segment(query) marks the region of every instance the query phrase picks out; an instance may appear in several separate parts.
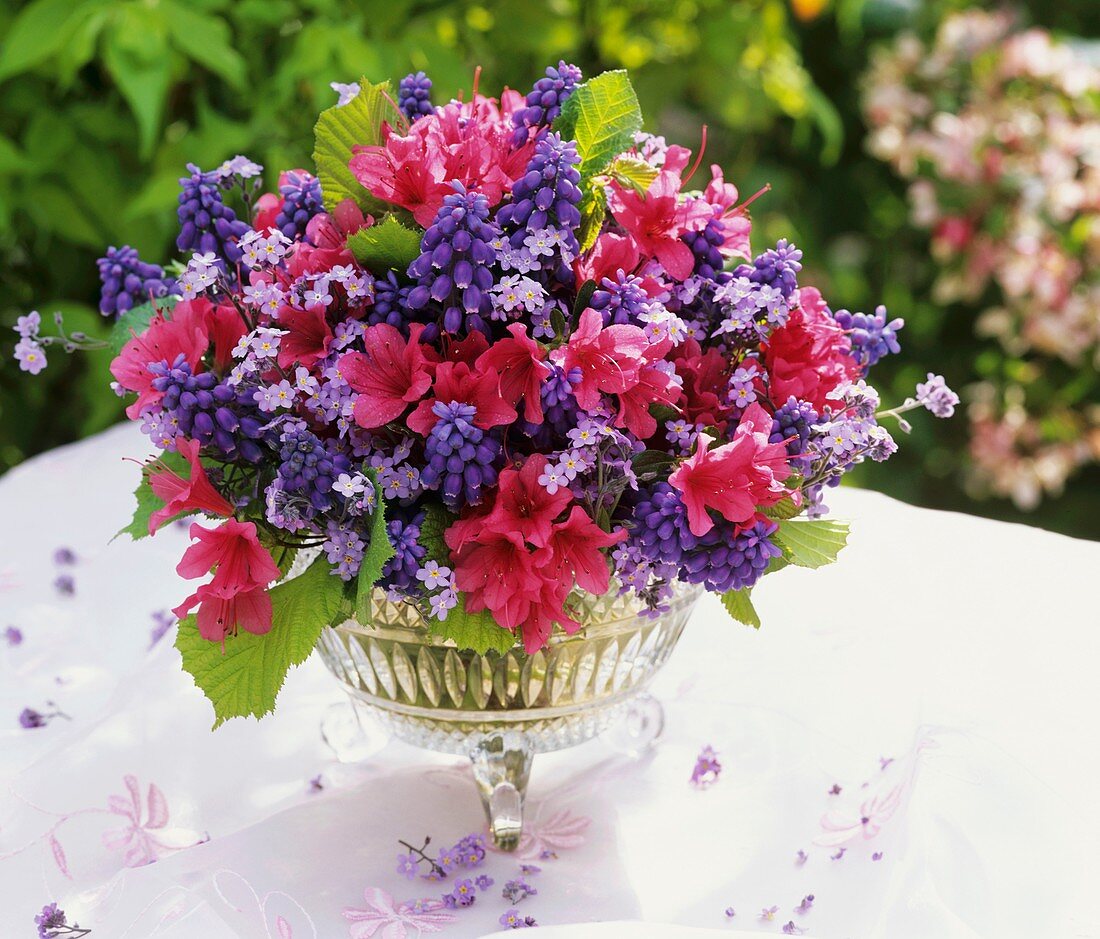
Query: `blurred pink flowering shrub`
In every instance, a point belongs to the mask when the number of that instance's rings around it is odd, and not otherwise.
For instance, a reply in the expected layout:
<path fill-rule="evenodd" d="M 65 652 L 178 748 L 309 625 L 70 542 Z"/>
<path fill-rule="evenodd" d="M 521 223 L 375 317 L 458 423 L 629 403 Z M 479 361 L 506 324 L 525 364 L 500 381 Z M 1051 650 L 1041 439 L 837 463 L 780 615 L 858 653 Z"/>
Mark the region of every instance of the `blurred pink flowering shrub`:
<path fill-rule="evenodd" d="M 1019 30 L 1010 14 L 970 11 L 947 16 L 930 44 L 908 33 L 876 55 L 865 81 L 863 104 L 870 131 L 869 150 L 908 180 L 913 222 L 931 233 L 931 249 L 938 266 L 936 300 L 977 308 L 977 335 L 997 340 L 997 346 L 979 358 L 980 382 L 969 390 L 974 487 L 1012 498 L 1022 508 L 1034 508 L 1044 495 L 1057 495 L 1072 472 L 1100 459 L 1100 264 L 1100 70 L 1071 46 L 1038 29 Z"/>

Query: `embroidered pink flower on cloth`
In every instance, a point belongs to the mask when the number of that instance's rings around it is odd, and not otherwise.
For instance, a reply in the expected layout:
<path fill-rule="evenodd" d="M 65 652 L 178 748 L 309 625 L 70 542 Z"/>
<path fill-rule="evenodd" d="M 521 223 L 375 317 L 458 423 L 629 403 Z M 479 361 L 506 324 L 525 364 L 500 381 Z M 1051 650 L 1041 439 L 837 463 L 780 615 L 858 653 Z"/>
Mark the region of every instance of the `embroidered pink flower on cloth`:
<path fill-rule="evenodd" d="M 442 901 L 436 899 L 408 900 L 397 905 L 391 895 L 378 887 L 367 887 L 364 891 L 367 908 L 346 907 L 342 912 L 344 917 L 351 922 L 348 935 L 353 939 L 413 939 L 423 933 L 441 932 L 444 925 L 457 919 L 453 913 L 447 912 Z"/>
<path fill-rule="evenodd" d="M 569 809 L 561 809 L 545 819 L 537 819 L 525 828 L 514 856 L 520 859 L 538 859 L 555 855 L 560 850 L 576 848 L 584 844 L 586 839 L 585 832 L 591 822 L 590 818 L 573 814 Z"/>
<path fill-rule="evenodd" d="M 161 790 L 150 782 L 143 807 L 138 779 L 131 775 L 125 775 L 124 780 L 129 796 L 115 795 L 109 796 L 108 807 L 110 812 L 127 820 L 124 827 L 104 832 L 102 842 L 108 849 L 123 851 L 123 864 L 128 867 L 139 867 L 154 862 L 159 858 L 202 842 L 204 838 L 194 831 L 168 827 L 169 813 L 167 802 Z"/>

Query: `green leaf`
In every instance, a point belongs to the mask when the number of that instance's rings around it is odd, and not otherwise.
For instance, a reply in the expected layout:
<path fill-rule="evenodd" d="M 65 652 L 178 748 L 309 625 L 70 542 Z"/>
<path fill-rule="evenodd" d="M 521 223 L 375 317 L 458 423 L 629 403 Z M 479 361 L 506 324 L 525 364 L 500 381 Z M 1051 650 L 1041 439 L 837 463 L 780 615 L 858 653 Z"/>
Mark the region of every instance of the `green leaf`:
<path fill-rule="evenodd" d="M 460 649 L 469 649 L 479 654 L 484 654 L 491 649 L 503 654 L 516 644 L 515 634 L 497 624 L 488 610 L 470 614 L 465 608 L 466 594 L 459 593 L 457 606 L 448 612 L 446 621 L 430 620 L 432 632 L 444 638 L 453 640 Z"/>
<path fill-rule="evenodd" d="M 149 471 L 143 468 L 141 481 L 135 491 L 136 507 L 131 522 L 117 533 L 112 540 L 124 534 L 129 534 L 134 542 L 148 536 L 149 520 L 153 513 L 164 507 L 164 503 L 153 491 L 149 482 Z M 164 451 L 159 458 L 161 463 L 184 478 L 189 478 L 190 466 L 186 459 L 176 452 Z M 184 517 L 183 513 L 179 513 L 171 519 Z"/>
<path fill-rule="evenodd" d="M 641 195 L 645 195 L 650 185 L 656 178 L 659 170 L 644 161 L 631 157 L 621 156 L 616 158 L 608 169 L 607 174 L 623 185 L 631 186 Z"/>
<path fill-rule="evenodd" d="M 157 11 L 132 4 L 122 8 L 104 41 L 103 58 L 107 70 L 135 116 L 139 131 L 139 155 L 145 158 L 151 154 L 161 123 L 172 76 L 172 58 L 168 44 L 164 21 Z"/>
<path fill-rule="evenodd" d="M 332 212 L 340 202 L 350 198 L 366 212 L 379 213 L 385 210 L 386 204 L 370 195 L 352 174 L 348 166 L 355 146 L 379 145 L 382 141 L 382 124 L 387 122 L 394 126 L 403 126 L 404 119 L 393 102 L 390 83 L 372 84 L 364 78 L 360 82 L 360 93 L 345 106 L 333 106 L 322 112 L 315 126 L 315 143 L 313 157 L 321 184 L 326 209 Z"/>
<path fill-rule="evenodd" d="M 839 552 L 846 544 L 849 529 L 846 523 L 829 520 L 807 520 L 799 521 L 788 520 L 779 522 L 779 529 L 774 541 L 783 551 L 784 556 L 792 565 L 815 569 L 835 561 Z"/>
<path fill-rule="evenodd" d="M 228 25 L 220 17 L 200 12 L 183 3 L 171 3 L 167 9 L 173 43 L 192 60 L 223 79 L 233 88 L 239 90 L 244 87 L 247 77 L 247 62 L 233 47 L 231 34 Z"/>
<path fill-rule="evenodd" d="M 216 728 L 231 718 L 250 716 L 258 718 L 272 711 L 288 670 L 306 660 L 312 651 L 322 630 L 336 620 L 343 610 L 343 588 L 341 580 L 331 574 L 331 568 L 322 555 L 302 574 L 271 589 L 273 616 L 272 629 L 263 636 L 242 632 L 225 640 L 224 653 L 221 644 L 203 639 L 198 632 L 194 616 L 190 616 L 179 624 L 175 646 L 182 655 L 184 668 L 214 706 Z"/>
<path fill-rule="evenodd" d="M 359 263 L 376 273 L 384 273 L 391 269 L 404 273 L 412 261 L 419 255 L 423 231 L 408 228 L 392 215 L 387 215 L 381 223 L 362 229 L 348 237 L 347 245 Z"/>
<path fill-rule="evenodd" d="M 740 590 L 728 590 L 720 596 L 723 606 L 734 621 L 757 629 L 761 627 L 761 622 L 751 600 L 751 587 Z"/>
<path fill-rule="evenodd" d="M 779 521 L 791 519 L 799 515 L 805 510 L 806 505 L 806 501 L 803 497 L 801 504 L 796 504 L 794 500 L 790 496 L 786 496 L 777 503 L 762 510 L 762 513 L 768 518 Z"/>
<path fill-rule="evenodd" d="M 653 450 L 645 450 L 632 458 L 632 469 L 639 478 L 665 474 L 675 461 L 673 456 L 663 451 Z"/>
<path fill-rule="evenodd" d="M 85 15 L 88 9 L 100 4 L 68 0 L 37 0 L 24 7 L 10 24 L 0 54 L 0 81 L 33 68 L 62 50 L 72 34 L 72 18 Z"/>
<path fill-rule="evenodd" d="M 589 180 L 582 184 L 582 197 L 578 207 L 581 214 L 581 222 L 577 233 L 578 241 L 582 252 L 587 251 L 595 242 L 600 233 L 602 226 L 607 214 L 607 199 L 605 187 L 596 180 Z"/>
<path fill-rule="evenodd" d="M 581 286 L 577 293 L 576 300 L 573 307 L 573 315 L 574 319 L 578 318 L 588 306 L 592 296 L 597 288 L 597 283 L 593 280 L 586 280 Z"/>
<path fill-rule="evenodd" d="M 603 73 L 578 86 L 562 107 L 561 113 L 554 123 L 554 129 L 560 131 L 563 138 L 575 140 L 580 161 L 579 169 L 583 179 L 603 172 L 614 158 L 633 145 L 634 135 L 642 128 L 642 114 L 636 94 L 625 70 L 617 70 Z"/>
<path fill-rule="evenodd" d="M 381 488 L 377 483 L 376 472 L 372 469 L 366 472 L 376 493 L 376 504 L 372 519 L 369 545 L 361 562 L 357 579 L 355 607 L 356 618 L 362 625 L 369 625 L 372 621 L 370 601 L 375 583 L 380 579 L 384 566 L 396 553 L 389 539 L 386 525 L 385 502 L 381 495 Z"/>
<path fill-rule="evenodd" d="M 426 549 L 426 560 L 434 560 L 441 564 L 450 566 L 450 551 L 444 539 L 444 532 L 454 521 L 456 516 L 441 505 L 433 502 L 424 504 L 424 520 L 420 527 L 419 544 Z"/>
<path fill-rule="evenodd" d="M 147 329 L 154 315 L 158 312 L 172 311 L 178 299 L 174 297 L 167 297 L 157 300 L 155 306 L 151 301 L 132 308 L 122 315 L 114 324 L 111 330 L 109 341 L 111 347 L 116 354 L 120 352 L 127 342 L 136 334 L 140 334 Z"/>

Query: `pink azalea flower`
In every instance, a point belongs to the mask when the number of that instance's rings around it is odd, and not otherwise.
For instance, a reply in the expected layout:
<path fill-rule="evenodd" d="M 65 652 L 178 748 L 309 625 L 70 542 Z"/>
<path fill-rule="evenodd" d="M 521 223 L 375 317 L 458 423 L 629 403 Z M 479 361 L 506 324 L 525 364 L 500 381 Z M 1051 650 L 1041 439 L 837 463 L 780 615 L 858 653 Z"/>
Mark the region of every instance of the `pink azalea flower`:
<path fill-rule="evenodd" d="M 183 354 L 187 363 L 196 371 L 208 345 L 208 337 L 202 308 L 190 303 L 179 302 L 168 318 L 164 315 L 155 315 L 146 331 L 129 339 L 110 366 L 110 371 L 121 387 L 139 396 L 125 411 L 129 419 L 137 419 L 147 408 L 155 406 L 163 395 L 152 387 L 154 377 L 147 366 L 165 360 L 172 364 L 179 354 Z"/>
<path fill-rule="evenodd" d="M 105 848 L 123 851 L 123 864 L 128 867 L 144 866 L 167 854 L 198 843 L 202 840 L 198 833 L 189 830 L 168 828 L 169 810 L 163 793 L 154 783 L 149 785 L 145 802 L 143 807 L 138 781 L 133 775 L 125 775 L 124 780 L 129 796 L 111 795 L 107 804 L 110 812 L 127 820 L 124 827 L 106 832 L 101 836 Z"/>
<path fill-rule="evenodd" d="M 641 257 L 637 246 L 630 237 L 610 232 L 606 232 L 598 236 L 592 248 L 574 261 L 574 270 L 578 285 L 589 279 L 599 283 L 606 277 L 613 278 L 620 270 L 626 273 L 632 273 L 639 265 Z"/>
<path fill-rule="evenodd" d="M 657 403 L 671 405 L 675 404 L 681 396 L 681 389 L 673 381 L 669 374 L 653 366 L 646 366 L 639 371 L 637 384 L 619 394 L 619 406 L 615 422 L 616 426 L 625 428 L 642 440 L 646 440 L 657 431 L 657 422 L 650 412 L 650 405 Z"/>
<path fill-rule="evenodd" d="M 607 593 L 609 586 L 609 571 L 607 557 L 599 550 L 621 542 L 627 537 L 627 531 L 621 528 L 613 533 L 604 532 L 580 506 L 574 505 L 565 521 L 554 524 L 546 546 L 536 557 L 543 562 L 545 572 L 556 581 L 575 582 L 577 586 L 597 596 Z"/>
<path fill-rule="evenodd" d="M 705 535 L 715 525 L 707 510 L 712 508 L 733 524 L 744 524 L 755 516 L 757 507 L 775 504 L 790 492 L 780 483 L 791 474 L 785 447 L 782 443 L 769 444 L 764 426 L 770 428 L 770 419 L 759 405 L 753 404 L 745 413 L 730 442 L 713 450 L 709 449 L 712 439 L 708 434 L 699 434 L 697 450 L 670 475 L 668 483 L 681 492 L 687 512 L 690 531 L 697 536 Z"/>
<path fill-rule="evenodd" d="M 431 410 L 439 400 L 446 404 L 457 401 L 473 405 L 476 409 L 474 423 L 483 430 L 504 424 L 510 424 L 516 420 L 517 412 L 501 397 L 499 376 L 492 370 L 474 372 L 465 362 L 443 362 L 436 367 L 434 385 L 430 396 L 421 401 L 406 422 L 415 431 L 426 436 L 440 419 Z"/>
<path fill-rule="evenodd" d="M 533 454 L 527 458 L 521 470 L 506 468 L 499 475 L 497 491 L 490 512 L 479 523 L 488 530 L 504 533 L 515 532 L 524 540 L 535 547 L 544 547 L 549 541 L 554 521 L 574 499 L 568 488 L 560 488 L 552 495 L 537 480 L 545 471 L 549 460 L 542 454 Z"/>
<path fill-rule="evenodd" d="M 414 939 L 422 933 L 441 932 L 444 925 L 457 919 L 454 914 L 446 911 L 443 902 L 437 899 L 409 900 L 397 905 L 391 895 L 379 888 L 369 887 L 364 890 L 365 908 L 346 907 L 342 912 L 344 917 L 353 924 L 349 927 L 350 939 Z"/>
<path fill-rule="evenodd" d="M 149 520 L 149 535 L 153 534 L 167 520 L 180 513 L 202 512 L 217 516 L 231 516 L 234 507 L 214 489 L 199 459 L 200 444 L 196 441 L 177 437 L 176 450 L 190 462 L 191 470 L 189 478 L 182 477 L 157 460 L 149 473 L 149 483 L 155 495 L 166 504 L 152 514 Z"/>
<path fill-rule="evenodd" d="M 432 381 L 429 366 L 419 340 L 424 325 L 412 324 L 408 342 L 396 328 L 387 324 L 378 324 L 365 329 L 363 336 L 365 353 L 351 352 L 339 359 L 339 370 L 352 389 L 359 393 L 354 406 L 354 419 L 359 426 L 369 429 L 378 427 L 397 419 L 411 403 L 419 401 L 430 386 Z"/>
<path fill-rule="evenodd" d="M 282 369 L 292 369 L 297 364 L 310 368 L 327 355 L 334 337 L 323 307 L 300 310 L 283 306 L 278 317 L 278 325 L 288 332 L 279 339 L 278 364 Z"/>
<path fill-rule="evenodd" d="M 694 257 L 690 249 L 680 238 L 685 232 L 702 230 L 714 215 L 713 210 L 705 201 L 696 199 L 681 201 L 679 197 L 681 184 L 680 170 L 686 162 L 687 150 L 670 146 L 665 165 L 643 195 L 631 188 L 613 182 L 608 191 L 608 206 L 616 220 L 632 237 L 643 254 L 657 259 L 668 274 L 676 280 L 683 280 L 691 275 L 694 265 Z"/>
<path fill-rule="evenodd" d="M 751 222 L 746 206 L 738 206 L 739 194 L 735 185 L 725 182 L 720 165 L 715 164 L 711 166 L 712 179 L 706 188 L 702 199 L 713 208 L 715 218 L 720 220 L 725 242 L 718 248 L 725 256 L 751 258 L 750 240 Z"/>
<path fill-rule="evenodd" d="M 581 315 L 579 322 L 564 351 L 564 367 L 566 371 L 576 368 L 581 370 L 581 380 L 574 388 L 574 395 L 581 408 L 594 409 L 599 404 L 601 392 L 622 393 L 637 384 L 650 344 L 641 328 L 630 325 L 613 325 L 605 328 L 600 313 L 589 307 Z"/>
<path fill-rule="evenodd" d="M 525 403 L 524 415 L 527 420 L 534 423 L 542 423 L 544 418 L 540 391 L 542 382 L 552 371 L 544 362 L 546 354 L 542 346 L 527 336 L 526 325 L 515 323 L 506 327 L 512 338 L 499 340 L 479 356 L 477 363 L 478 370 L 495 376 L 500 396 L 510 405 L 516 406 L 522 397 Z"/>
<path fill-rule="evenodd" d="M 202 577 L 216 566 L 215 576 L 172 611 L 182 620 L 196 604 L 200 607 L 196 619 L 200 635 L 212 641 L 223 641 L 227 633 L 235 633 L 238 626 L 257 634 L 267 633 L 272 625 L 271 601 L 265 587 L 281 575 L 268 551 L 259 544 L 255 524 L 229 518 L 216 529 L 207 529 L 195 523 L 190 527 L 190 537 L 197 541 L 188 548 L 176 569 L 179 575 L 186 578 Z"/>

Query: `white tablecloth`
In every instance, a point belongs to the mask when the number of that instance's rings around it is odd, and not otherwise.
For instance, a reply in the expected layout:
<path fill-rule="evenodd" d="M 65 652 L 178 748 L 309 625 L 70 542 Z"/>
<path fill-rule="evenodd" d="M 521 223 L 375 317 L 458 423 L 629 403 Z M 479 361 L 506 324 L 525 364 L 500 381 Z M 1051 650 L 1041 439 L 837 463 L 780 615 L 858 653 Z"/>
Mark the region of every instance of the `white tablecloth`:
<path fill-rule="evenodd" d="M 262 937 L 471 936 L 493 933 L 508 905 L 499 890 L 525 860 L 542 868 L 526 878 L 539 892 L 517 906 L 544 926 L 617 919 L 777 935 L 785 927 L 824 937 L 1072 937 L 1100 935 L 1097 664 L 1100 659 L 1100 546 L 1035 530 L 912 508 L 872 493 L 841 489 L 830 501 L 854 530 L 840 563 L 818 572 L 790 569 L 767 579 L 754 595 L 765 626 L 758 632 L 732 624 L 708 597 L 654 689 L 667 708 L 667 731 L 657 750 L 638 760 L 600 742 L 536 759 L 523 857 L 491 853 L 482 870 L 496 882 L 468 909 L 410 912 L 406 900 L 438 898 L 448 887 L 397 874 L 398 839 L 446 845 L 485 825 L 468 769 L 458 761 L 389 741 L 358 763 L 340 762 L 319 734 L 322 721 L 338 718 L 344 697 L 316 657 L 290 675 L 274 718 L 230 724 L 211 734 L 211 707 L 181 670 L 170 634 L 150 648 L 153 612 L 173 606 L 188 590 L 172 571 L 185 543 L 178 528 L 138 544 L 109 538 L 127 520 L 138 467 L 121 459 L 148 452 L 134 427 L 123 427 L 23 464 L 0 481 L 0 936 L 34 936 L 34 913 L 55 899 L 97 939 Z M 708 743 L 717 750 L 724 771 L 705 791 L 688 784 L 697 752 Z M 25 730 L 16 719 L 25 706 L 49 712 L 48 700 L 68 716 Z M 76 594 L 65 597 L 52 585 L 59 572 L 73 575 Z M 52 554 L 63 545 L 76 551 L 76 565 L 58 567 Z M 22 644 L 4 641 L 8 624 L 23 631 Z"/>

